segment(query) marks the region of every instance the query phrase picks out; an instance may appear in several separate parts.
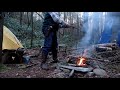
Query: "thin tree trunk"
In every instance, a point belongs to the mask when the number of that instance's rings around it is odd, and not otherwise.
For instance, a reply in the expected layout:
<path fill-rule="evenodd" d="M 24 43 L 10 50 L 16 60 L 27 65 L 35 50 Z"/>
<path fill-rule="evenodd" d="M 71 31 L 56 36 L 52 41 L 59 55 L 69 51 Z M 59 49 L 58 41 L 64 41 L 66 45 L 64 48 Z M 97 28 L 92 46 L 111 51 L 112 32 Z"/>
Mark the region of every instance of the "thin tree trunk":
<path fill-rule="evenodd" d="M 31 48 L 33 45 L 33 12 L 31 12 L 31 25 L 32 29 L 31 34 Z"/>
<path fill-rule="evenodd" d="M 22 15 L 23 15 L 21 11 L 20 14 L 20 24 L 22 28 Z"/>
<path fill-rule="evenodd" d="M 77 32 L 77 36 L 79 36 L 79 18 L 77 13 L 77 29 L 78 27 Z"/>
<path fill-rule="evenodd" d="M 4 19 L 3 14 L 4 16 L 3 12 L 0 12 L 0 62 L 1 64 L 2 56 L 2 49 L 3 37 L 3 27 Z"/>

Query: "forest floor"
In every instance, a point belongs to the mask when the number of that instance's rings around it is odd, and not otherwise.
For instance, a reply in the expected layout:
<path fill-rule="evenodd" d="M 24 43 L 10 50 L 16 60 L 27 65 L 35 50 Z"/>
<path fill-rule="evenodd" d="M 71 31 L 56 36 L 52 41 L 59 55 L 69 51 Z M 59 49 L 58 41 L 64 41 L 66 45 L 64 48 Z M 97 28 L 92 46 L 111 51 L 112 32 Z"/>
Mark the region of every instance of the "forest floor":
<path fill-rule="evenodd" d="M 70 72 L 70 70 L 64 70 L 64 72 L 57 68 L 55 67 L 59 64 L 51 64 L 49 63 L 52 59 L 51 60 L 51 55 L 49 55 L 48 62 L 49 66 L 50 69 L 46 71 L 47 70 L 42 70 L 40 67 L 41 59 L 41 55 L 37 56 L 39 57 L 35 57 L 31 58 L 30 62 L 26 65 L 27 64 L 5 64 L 0 71 L 0 78 L 69 78 L 68 76 Z M 103 69 L 104 69 L 109 77 L 107 78 L 120 78 L 120 50 L 117 50 L 115 51 L 103 53 L 101 53 L 101 57 L 110 61 L 111 62 L 103 62 L 97 61 L 97 64 Z M 88 76 L 85 74 L 79 72 L 75 72 L 73 77 L 71 78 L 102 78 L 98 76 Z M 65 52 L 61 52 L 57 54 L 59 55 L 58 56 L 61 63 L 62 63 L 66 62 L 67 56 L 68 55 L 70 54 L 70 52 L 68 53 L 68 51 L 66 56 L 66 53 Z M 33 55 L 39 52 L 39 49 L 37 48 L 33 48 L 35 49 L 29 49 L 28 48 L 27 53 L 29 53 L 29 55 Z M 32 66 L 25 67 L 28 65 L 34 65 Z"/>

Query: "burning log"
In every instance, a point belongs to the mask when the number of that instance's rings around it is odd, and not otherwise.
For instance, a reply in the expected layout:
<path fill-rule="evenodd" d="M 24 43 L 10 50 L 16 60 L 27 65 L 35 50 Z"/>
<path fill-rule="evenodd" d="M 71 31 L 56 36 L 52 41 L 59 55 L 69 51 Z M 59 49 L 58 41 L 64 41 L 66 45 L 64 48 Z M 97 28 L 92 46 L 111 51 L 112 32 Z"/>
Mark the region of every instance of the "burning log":
<path fill-rule="evenodd" d="M 74 67 L 78 66 L 76 64 L 72 64 L 68 63 L 69 66 L 76 66 Z"/>
<path fill-rule="evenodd" d="M 63 65 L 59 65 L 59 67 L 60 67 L 73 70 L 83 72 L 89 72 L 93 70 L 93 68 L 89 68 L 79 67 L 67 66 Z"/>
<path fill-rule="evenodd" d="M 69 63 L 73 63 L 74 65 L 74 63 L 79 65 L 80 66 L 85 66 L 85 63 L 87 58 L 86 58 L 82 56 L 68 56 L 67 62 Z"/>
<path fill-rule="evenodd" d="M 68 56 L 68 58 L 67 62 L 71 64 L 68 65 L 75 66 L 86 66 L 84 65 L 75 65 L 79 63 L 77 62 L 80 62 L 80 60 L 78 60 L 83 58 L 85 61 L 83 62 L 84 64 L 88 62 L 89 61 L 98 61 L 105 62 L 109 62 L 109 60 L 101 59 L 94 58 L 88 57 L 76 56 Z"/>

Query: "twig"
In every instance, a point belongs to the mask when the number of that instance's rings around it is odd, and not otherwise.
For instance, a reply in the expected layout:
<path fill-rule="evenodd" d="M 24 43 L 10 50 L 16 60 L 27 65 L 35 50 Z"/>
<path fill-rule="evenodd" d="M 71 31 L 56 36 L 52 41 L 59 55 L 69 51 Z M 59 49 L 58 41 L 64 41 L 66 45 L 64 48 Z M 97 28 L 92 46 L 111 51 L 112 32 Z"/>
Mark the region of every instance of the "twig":
<path fill-rule="evenodd" d="M 30 65 L 26 65 L 18 67 L 18 68 L 22 69 L 34 66 L 38 64 L 39 63 L 34 63 Z"/>
<path fill-rule="evenodd" d="M 40 14 L 36 12 L 42 19 L 45 19 L 41 16 L 43 15 L 40 15 Z"/>
<path fill-rule="evenodd" d="M 73 68 L 69 75 L 69 77 L 72 77 L 74 73 L 75 70 Z"/>

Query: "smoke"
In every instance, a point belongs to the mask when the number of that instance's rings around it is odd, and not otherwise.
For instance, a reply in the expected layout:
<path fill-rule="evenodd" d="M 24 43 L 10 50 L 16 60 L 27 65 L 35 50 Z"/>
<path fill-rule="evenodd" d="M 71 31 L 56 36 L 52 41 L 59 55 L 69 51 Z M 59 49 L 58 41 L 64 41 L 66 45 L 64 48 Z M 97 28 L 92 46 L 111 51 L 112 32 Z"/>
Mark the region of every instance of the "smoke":
<path fill-rule="evenodd" d="M 85 35 L 82 39 L 80 44 L 82 45 L 80 46 L 88 45 L 90 41 L 92 33 L 93 23 L 92 25 L 93 22 L 91 18 L 92 13 L 87 15 L 89 16 L 85 18 L 88 18 L 87 22 L 84 23 L 83 27 L 83 31 L 85 31 Z"/>
<path fill-rule="evenodd" d="M 85 33 L 84 37 L 78 42 L 77 46 L 79 47 L 88 46 L 99 43 L 108 43 L 114 40 L 115 39 L 116 39 L 117 34 L 120 29 L 119 21 L 120 19 L 118 14 L 117 16 L 113 14 L 110 12 L 111 13 L 107 12 L 109 13 L 103 12 L 85 12 L 83 15 L 84 19 L 84 23 L 83 26 L 82 31 L 86 32 Z"/>
<path fill-rule="evenodd" d="M 76 45 L 79 50 L 74 51 L 71 53 L 76 54 L 77 54 L 81 55 L 79 54 L 84 53 L 82 52 L 86 49 L 88 49 L 90 53 L 91 52 L 94 50 L 94 45 L 97 44 L 101 43 L 105 43 L 114 42 L 112 41 L 117 40 L 118 34 L 119 31 L 120 33 L 120 14 L 118 15 L 119 14 L 115 14 L 111 12 L 110 13 L 108 12 L 88 12 L 83 14 L 84 19 L 84 23 L 82 29 L 83 32 L 84 30 L 84 34 L 85 33 L 83 37 L 73 48 L 74 48 Z M 78 48 L 83 47 L 80 49 Z M 120 39 L 119 40 L 120 42 Z"/>
<path fill-rule="evenodd" d="M 98 28 L 98 24 L 96 24 L 97 26 L 94 26 L 94 24 L 93 23 L 96 23 L 94 22 L 94 18 L 96 20 L 97 23 L 98 20 L 97 20 L 99 17 L 96 17 L 96 15 L 95 16 L 93 12 L 85 12 L 83 16 L 84 17 L 84 24 L 83 25 L 82 31 L 84 31 L 85 33 L 84 37 L 80 40 L 80 42 L 78 43 L 78 46 L 87 46 L 90 45 L 91 41 L 93 30 L 95 30 L 96 28 Z M 95 18 L 96 18 L 96 19 Z"/>

